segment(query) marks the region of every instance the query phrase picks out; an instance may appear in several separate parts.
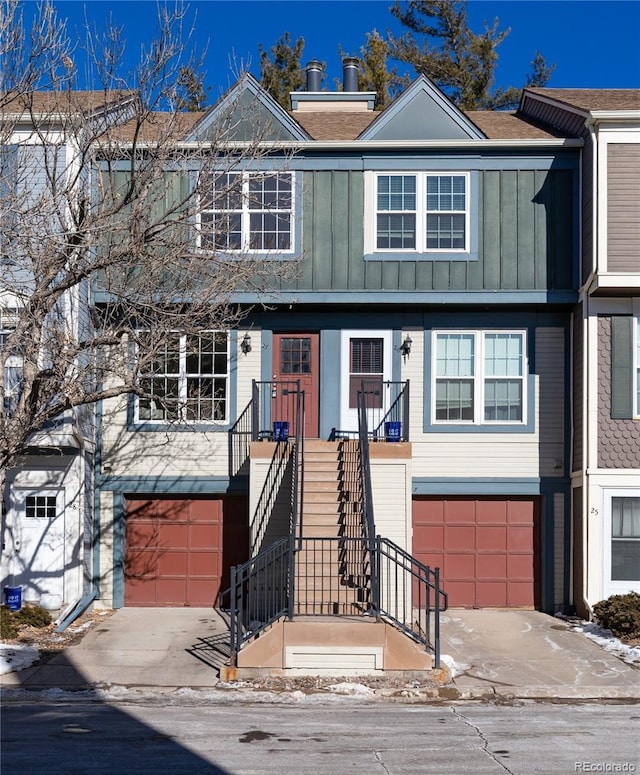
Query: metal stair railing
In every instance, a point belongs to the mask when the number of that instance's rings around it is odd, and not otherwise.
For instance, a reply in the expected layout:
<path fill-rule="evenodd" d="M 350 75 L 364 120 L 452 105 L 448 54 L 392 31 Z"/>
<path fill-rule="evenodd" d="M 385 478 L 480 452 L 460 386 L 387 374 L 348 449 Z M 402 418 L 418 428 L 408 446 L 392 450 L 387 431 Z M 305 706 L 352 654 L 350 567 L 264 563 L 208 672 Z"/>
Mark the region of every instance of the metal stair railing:
<path fill-rule="evenodd" d="M 424 645 L 426 650 L 434 655 L 434 664 L 437 670 L 440 666 L 440 613 L 448 609 L 448 594 L 440 587 L 439 568 L 432 569 L 419 561 L 389 539 L 376 536 L 375 543 L 376 567 L 379 573 L 379 601 L 378 614 L 390 621 L 414 640 Z"/>
<path fill-rule="evenodd" d="M 367 411 L 367 385 L 363 380 L 357 397 L 358 411 L 360 479 L 362 511 L 362 524 L 368 550 L 368 562 L 370 575 L 371 603 L 373 612 L 377 614 L 379 607 L 379 575 L 376 565 L 375 542 L 376 534 L 375 529 L 369 448 L 369 439 Z"/>
<path fill-rule="evenodd" d="M 257 382 L 252 382 L 252 399 L 234 427 L 244 438 L 250 426 L 251 440 L 272 439 L 275 434 L 266 430 L 274 414 L 288 418 L 294 435 L 278 439 L 253 520 L 254 527 L 250 561 L 230 569 L 230 587 L 219 595 L 219 606 L 230 613 L 230 647 L 232 663 L 236 664 L 238 651 L 246 643 L 284 615 L 293 618 L 296 536 L 301 526 L 301 506 L 303 494 L 304 446 L 304 392 L 300 388 L 300 380 Z M 289 535 L 266 546 L 270 521 L 288 471 L 291 471 L 289 511 Z"/>
<path fill-rule="evenodd" d="M 289 536 L 281 539 L 262 551 L 248 562 L 231 568 L 231 587 L 222 594 L 229 598 L 230 630 L 230 646 L 231 664 L 237 665 L 237 656 L 242 646 L 283 616 L 293 617 L 292 603 L 293 599 L 292 586 L 293 580 L 290 570 L 291 564 L 290 560 L 293 548 L 293 538 Z"/>

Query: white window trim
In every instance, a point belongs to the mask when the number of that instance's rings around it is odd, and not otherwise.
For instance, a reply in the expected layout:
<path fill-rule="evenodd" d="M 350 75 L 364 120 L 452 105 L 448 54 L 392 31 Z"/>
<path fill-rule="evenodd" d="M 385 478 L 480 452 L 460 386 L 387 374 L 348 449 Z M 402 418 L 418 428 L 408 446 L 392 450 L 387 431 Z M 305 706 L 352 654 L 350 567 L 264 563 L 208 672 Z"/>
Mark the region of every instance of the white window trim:
<path fill-rule="evenodd" d="M 227 363 L 227 369 L 224 378 L 226 382 L 225 413 L 224 419 L 195 419 L 191 420 L 186 418 L 187 386 L 188 377 L 202 377 L 216 379 L 216 374 L 204 374 L 186 373 L 186 334 L 179 334 L 180 339 L 179 346 L 179 370 L 177 374 L 173 375 L 178 381 L 179 418 L 140 418 L 140 397 L 136 396 L 134 407 L 134 420 L 136 424 L 164 426 L 173 424 L 177 424 L 193 426 L 204 425 L 208 426 L 225 425 L 229 423 L 230 379 L 230 337 L 228 331 L 212 329 L 200 331 L 199 335 L 223 333 L 227 336 L 227 347 L 226 351 Z M 140 374 L 139 379 L 149 379 L 167 375 Z M 173 331 L 166 334 L 176 333 L 180 333 Z M 222 378 L 221 374 L 218 378 Z"/>
<path fill-rule="evenodd" d="M 612 498 L 617 497 L 625 497 L 636 498 L 640 497 L 640 488 L 633 489 L 627 488 L 607 488 L 602 490 L 603 504 L 603 599 L 615 594 L 625 594 L 630 591 L 640 592 L 640 580 L 629 580 L 615 581 L 611 578 L 612 518 Z"/>
<path fill-rule="evenodd" d="M 431 374 L 431 425 L 436 426 L 503 426 L 507 425 L 515 427 L 526 425 L 528 416 L 528 377 L 527 332 L 523 329 L 434 329 L 432 333 L 430 370 Z M 522 340 L 522 374 L 517 378 L 521 380 L 522 388 L 522 411 L 520 420 L 484 420 L 484 392 L 486 377 L 484 373 L 484 337 L 488 334 L 498 334 L 519 335 Z M 474 335 L 474 361 L 476 373 L 467 379 L 473 379 L 474 420 L 436 420 L 437 386 L 437 337 L 444 334 L 463 335 Z M 478 363 L 480 370 L 478 374 Z"/>
<path fill-rule="evenodd" d="M 358 427 L 358 408 L 350 408 L 349 403 L 350 354 L 350 340 L 362 338 L 366 339 L 377 338 L 383 339 L 383 383 L 392 380 L 392 332 L 388 330 L 368 330 L 342 330 L 341 335 L 341 345 L 340 410 L 340 430 L 347 431 L 356 431 Z M 376 410 L 368 410 L 368 414 L 372 419 Z"/>
<path fill-rule="evenodd" d="M 442 254 L 471 254 L 471 175 L 469 171 L 451 170 L 393 170 L 365 171 L 364 220 L 365 231 L 364 244 L 365 254 Z M 378 177 L 389 176 L 414 176 L 416 180 L 416 248 L 378 248 L 377 243 L 377 220 L 378 210 L 377 205 Z M 465 177 L 465 248 L 427 248 L 427 207 L 426 182 L 428 177 L 446 177 L 449 176 Z M 410 211 L 396 211 L 400 213 Z M 450 211 L 439 211 L 445 213 Z M 438 211 L 428 211 L 433 213 Z"/>
<path fill-rule="evenodd" d="M 633 419 L 640 419 L 640 326 L 640 315 L 634 316 L 634 324 L 632 328 L 632 385 L 633 415 Z"/>
<path fill-rule="evenodd" d="M 257 171 L 225 170 L 218 174 L 237 174 L 242 176 L 242 196 L 241 231 L 242 247 L 238 249 L 219 248 L 216 252 L 232 255 L 240 255 L 244 254 L 277 256 L 282 255 L 290 256 L 295 253 L 296 237 L 296 174 L 292 171 L 273 171 L 269 170 Z M 290 217 L 290 244 L 288 249 L 250 249 L 250 213 L 265 212 L 261 210 L 251 210 L 248 206 L 249 197 L 248 190 L 250 177 L 269 176 L 285 176 L 289 176 L 291 183 L 291 205 L 289 209 L 272 209 L 267 212 L 276 213 L 288 213 Z M 202 247 L 201 241 L 202 228 L 201 215 L 202 211 L 214 213 L 237 212 L 230 210 L 219 210 L 203 208 L 198 204 L 195 218 L 196 232 L 196 245 L 199 250 L 208 253 L 215 252 L 207 247 Z"/>

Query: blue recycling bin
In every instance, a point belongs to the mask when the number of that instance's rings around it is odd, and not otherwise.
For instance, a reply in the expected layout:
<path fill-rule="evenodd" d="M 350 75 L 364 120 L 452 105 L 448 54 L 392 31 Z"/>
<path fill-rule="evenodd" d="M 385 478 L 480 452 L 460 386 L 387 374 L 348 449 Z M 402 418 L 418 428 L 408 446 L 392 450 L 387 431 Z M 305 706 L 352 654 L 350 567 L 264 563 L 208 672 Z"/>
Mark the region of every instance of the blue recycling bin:
<path fill-rule="evenodd" d="M 273 436 L 275 441 L 287 441 L 289 434 L 289 421 L 274 421 L 273 426 Z"/>
<path fill-rule="evenodd" d="M 402 425 L 400 421 L 390 421 L 384 423 L 385 439 L 388 442 L 399 442 L 401 439 L 402 429 Z"/>
<path fill-rule="evenodd" d="M 5 586 L 3 589 L 5 605 L 10 609 L 16 611 L 21 609 L 22 601 L 22 586 Z"/>

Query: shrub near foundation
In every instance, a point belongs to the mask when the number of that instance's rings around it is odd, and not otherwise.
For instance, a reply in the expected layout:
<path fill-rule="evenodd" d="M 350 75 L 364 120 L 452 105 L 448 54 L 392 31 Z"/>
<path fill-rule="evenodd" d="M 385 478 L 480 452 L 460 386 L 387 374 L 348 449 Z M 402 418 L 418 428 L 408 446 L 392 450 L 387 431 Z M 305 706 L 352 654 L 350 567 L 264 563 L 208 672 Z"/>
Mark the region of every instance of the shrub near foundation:
<path fill-rule="evenodd" d="M 594 605 L 593 610 L 598 622 L 602 627 L 610 630 L 618 638 L 640 638 L 640 594 L 633 592 L 622 595 L 614 595 Z"/>
<path fill-rule="evenodd" d="M 39 605 L 28 605 L 23 607 L 18 611 L 14 613 L 14 618 L 17 623 L 21 625 L 26 625 L 38 628 L 48 626 L 51 622 L 51 617 L 50 613 Z"/>
<path fill-rule="evenodd" d="M 14 613 L 8 606 L 2 605 L 0 608 L 0 641 L 9 640 L 15 638 L 17 635 L 18 631 L 16 626 Z"/>

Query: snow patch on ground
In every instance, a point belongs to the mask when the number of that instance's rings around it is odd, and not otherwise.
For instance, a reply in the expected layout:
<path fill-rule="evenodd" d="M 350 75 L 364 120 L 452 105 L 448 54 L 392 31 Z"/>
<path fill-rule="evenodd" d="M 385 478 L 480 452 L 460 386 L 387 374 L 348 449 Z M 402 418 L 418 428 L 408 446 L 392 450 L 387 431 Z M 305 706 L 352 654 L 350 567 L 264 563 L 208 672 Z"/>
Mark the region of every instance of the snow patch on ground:
<path fill-rule="evenodd" d="M 336 694 L 355 696 L 370 696 L 376 693 L 369 687 L 362 684 L 347 682 L 343 682 L 327 686 L 328 690 Z"/>
<path fill-rule="evenodd" d="M 586 624 L 574 626 L 577 631 L 582 632 L 585 636 L 599 645 L 605 650 L 619 657 L 624 661 L 630 664 L 636 665 L 640 665 L 640 648 L 626 645 L 612 635 L 611 631 L 603 629 L 594 623 L 584 623 Z"/>
<path fill-rule="evenodd" d="M 39 659 L 40 653 L 36 646 L 16 644 L 12 645 L 6 644 L 0 644 L 0 675 L 21 670 L 31 666 L 35 662 Z"/>
<path fill-rule="evenodd" d="M 555 617 L 568 623 L 574 631 L 581 633 L 608 652 L 620 658 L 624 661 L 635 666 L 640 666 L 640 647 L 627 645 L 613 635 L 610 630 L 604 629 L 594 622 L 589 622 L 570 617 L 560 613 L 556 613 Z"/>

